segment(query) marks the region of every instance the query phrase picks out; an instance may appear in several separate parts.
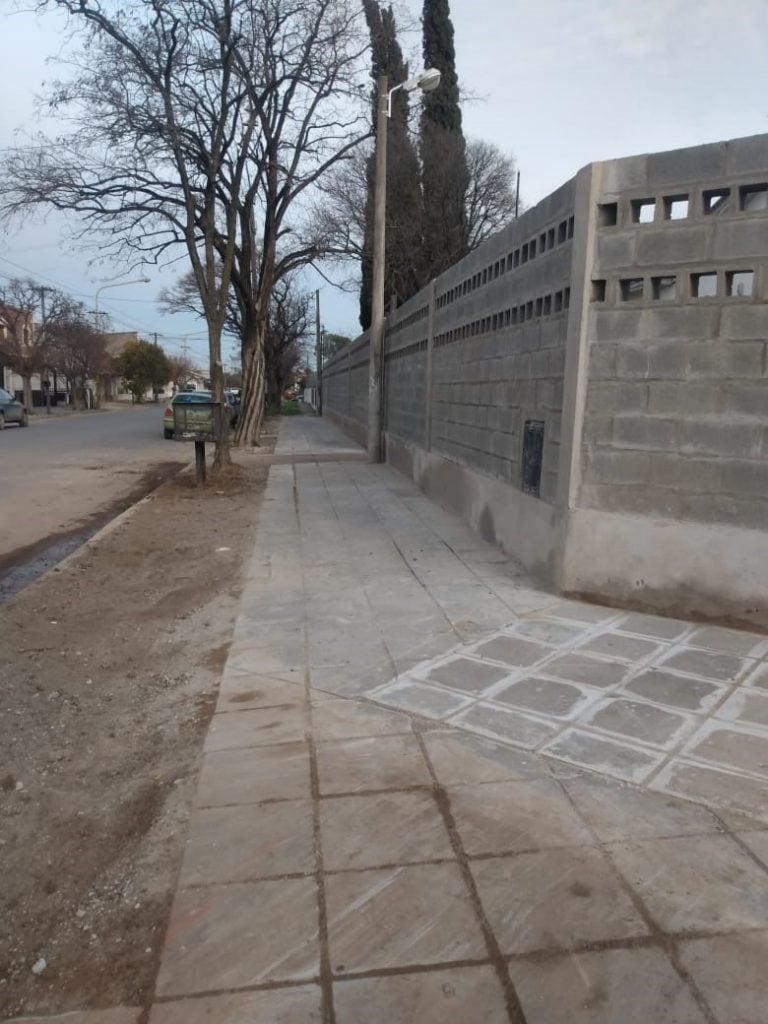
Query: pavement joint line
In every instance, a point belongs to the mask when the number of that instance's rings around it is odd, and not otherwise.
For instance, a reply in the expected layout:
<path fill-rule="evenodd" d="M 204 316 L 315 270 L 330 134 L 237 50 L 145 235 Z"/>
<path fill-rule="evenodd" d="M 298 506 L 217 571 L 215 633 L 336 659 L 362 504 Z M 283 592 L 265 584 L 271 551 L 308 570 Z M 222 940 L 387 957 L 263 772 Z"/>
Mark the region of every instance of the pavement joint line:
<path fill-rule="evenodd" d="M 322 802 L 343 799 L 347 799 L 353 797 L 368 797 L 401 793 L 427 793 L 431 792 L 432 787 L 425 784 L 423 785 L 415 784 L 410 786 L 399 786 L 375 789 L 370 789 L 346 791 L 329 793 L 320 793 L 319 798 Z M 381 737 L 367 737 L 370 739 L 377 739 Z"/>
<path fill-rule="evenodd" d="M 722 819 L 715 811 L 710 811 L 713 815 L 722 826 L 725 834 L 729 836 L 754 863 L 768 874 L 768 861 L 763 859 L 743 840 L 736 830 L 730 829 Z M 755 929 L 758 930 L 766 930 L 764 929 Z"/>
<path fill-rule="evenodd" d="M 397 977 L 403 975 L 428 974 L 465 968 L 482 967 L 493 967 L 493 962 L 488 958 L 468 958 L 461 960 L 453 960 L 427 964 L 421 963 L 392 967 L 371 968 L 363 971 L 341 971 L 334 974 L 334 982 L 338 982 Z"/>
<path fill-rule="evenodd" d="M 233 707 L 216 709 L 213 718 L 223 715 L 232 715 L 242 711 L 265 711 L 288 710 L 293 710 L 297 705 L 288 703 L 275 704 L 259 705 L 256 707 Z"/>
<path fill-rule="evenodd" d="M 307 610 L 307 589 L 303 566 L 300 559 L 301 572 L 304 666 L 304 687 L 308 724 L 307 741 L 309 757 L 315 863 L 315 876 L 318 905 L 318 936 L 320 959 L 320 982 L 322 994 L 322 1014 L 323 1024 L 336 1024 L 333 988 L 333 978 L 329 944 L 329 927 L 320 809 L 320 781 L 317 751 L 313 729 L 313 708 L 309 651 L 309 628 Z M 298 536 L 299 552 L 303 551 L 302 529 L 296 469 L 292 466 L 293 498 Z"/>
<path fill-rule="evenodd" d="M 233 988 L 223 988 L 198 991 L 182 994 L 155 995 L 152 1005 L 160 1005 L 179 1002 L 196 1001 L 215 997 L 263 992 L 271 992 L 294 989 L 320 984 L 319 974 L 300 979 L 282 979 L 278 981 L 258 983 L 253 985 Z"/>
<path fill-rule="evenodd" d="M 600 837 L 586 816 L 582 812 L 563 780 L 556 779 L 559 789 L 592 838 L 596 848 L 601 851 L 613 874 L 614 879 L 630 900 L 647 928 L 651 937 L 655 938 L 667 956 L 677 974 L 687 986 L 708 1024 L 720 1024 L 701 990 L 682 962 L 674 939 L 659 926 L 643 899 L 619 869 L 612 856 L 612 850 Z M 656 838 L 656 842 L 664 841 Z"/>
<path fill-rule="evenodd" d="M 485 911 L 476 882 L 472 873 L 469 860 L 453 814 L 449 792 L 442 785 L 435 770 L 422 735 L 416 736 L 428 771 L 433 782 L 433 795 L 439 811 L 442 817 L 473 909 L 481 929 L 488 954 L 504 995 L 509 1024 L 527 1024 L 525 1012 L 505 963 L 498 940 Z"/>

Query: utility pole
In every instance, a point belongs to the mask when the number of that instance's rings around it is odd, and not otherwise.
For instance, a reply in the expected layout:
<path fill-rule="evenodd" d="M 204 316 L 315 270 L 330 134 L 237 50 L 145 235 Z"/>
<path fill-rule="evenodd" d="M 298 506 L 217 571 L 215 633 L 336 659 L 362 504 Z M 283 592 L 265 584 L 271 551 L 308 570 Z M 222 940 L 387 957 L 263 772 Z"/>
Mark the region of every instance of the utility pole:
<path fill-rule="evenodd" d="M 521 175 L 518 169 L 516 181 L 515 206 L 515 220 L 517 220 L 519 215 L 520 187 L 520 181 Z"/>
<path fill-rule="evenodd" d="M 316 299 L 316 360 L 317 368 L 316 372 L 317 380 L 317 415 L 322 416 L 322 376 L 323 364 L 322 341 L 320 314 L 320 292 L 317 288 L 315 297 Z"/>
<path fill-rule="evenodd" d="M 46 323 L 45 294 L 48 290 L 52 291 L 55 289 L 41 285 L 39 286 L 41 307 L 41 329 L 45 330 Z M 47 376 L 44 385 L 41 373 L 41 386 L 45 392 L 46 408 L 46 414 L 51 415 L 50 387 L 50 381 Z M 54 385 L 56 381 L 56 376 L 54 370 Z"/>

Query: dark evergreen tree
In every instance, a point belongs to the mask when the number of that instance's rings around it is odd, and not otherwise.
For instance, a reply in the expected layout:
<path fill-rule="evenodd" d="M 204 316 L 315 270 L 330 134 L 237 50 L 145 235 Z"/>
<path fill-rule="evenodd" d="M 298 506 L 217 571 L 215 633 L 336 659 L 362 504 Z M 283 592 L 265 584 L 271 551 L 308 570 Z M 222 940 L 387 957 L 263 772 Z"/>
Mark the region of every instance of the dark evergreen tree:
<path fill-rule="evenodd" d="M 418 255 L 421 245 L 422 230 L 420 176 L 418 157 L 409 133 L 409 95 L 400 89 L 393 97 L 392 115 L 388 125 L 385 300 L 388 304 L 395 295 L 398 305 L 411 297 L 422 285 Z M 391 88 L 408 79 L 408 71 L 397 37 L 396 21 L 391 7 L 383 8 L 377 0 L 362 0 L 371 40 L 372 53 L 373 101 L 372 108 L 374 134 L 377 127 L 376 84 L 379 74 L 387 74 Z M 370 327 L 373 265 L 373 229 L 375 166 L 375 153 L 370 156 L 367 166 L 367 188 L 360 302 L 360 321 L 364 330 Z"/>
<path fill-rule="evenodd" d="M 460 260 L 470 250 L 465 204 L 468 188 L 468 173 L 465 140 L 463 134 L 458 82 L 455 65 L 454 30 L 451 20 L 448 0 L 423 0 L 423 52 L 425 68 L 435 67 L 443 74 L 439 88 L 425 96 L 421 121 L 421 146 L 423 213 L 423 278 L 426 283 Z"/>

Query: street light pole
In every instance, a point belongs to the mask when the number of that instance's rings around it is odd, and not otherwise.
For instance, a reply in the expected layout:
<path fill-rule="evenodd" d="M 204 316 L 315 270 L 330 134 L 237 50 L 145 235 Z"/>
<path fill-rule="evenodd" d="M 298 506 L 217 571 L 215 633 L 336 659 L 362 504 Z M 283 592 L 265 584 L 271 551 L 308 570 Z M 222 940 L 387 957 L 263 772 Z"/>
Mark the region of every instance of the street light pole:
<path fill-rule="evenodd" d="M 377 122 L 373 249 L 372 304 L 372 314 L 370 331 L 369 378 L 368 453 L 371 463 L 381 462 L 381 372 L 383 355 L 386 224 L 386 187 L 388 112 L 389 106 L 388 79 L 387 75 L 379 75 L 377 86 Z"/>
<path fill-rule="evenodd" d="M 368 419 L 368 454 L 370 462 L 377 463 L 382 461 L 381 407 L 382 403 L 382 374 L 384 339 L 384 295 L 385 281 L 387 162 L 387 134 L 393 93 L 401 89 L 409 93 L 419 87 L 425 94 L 439 87 L 441 76 L 440 70 L 431 68 L 389 90 L 387 75 L 379 75 L 377 82 L 377 117 L 373 252 L 372 301 L 369 354 Z"/>

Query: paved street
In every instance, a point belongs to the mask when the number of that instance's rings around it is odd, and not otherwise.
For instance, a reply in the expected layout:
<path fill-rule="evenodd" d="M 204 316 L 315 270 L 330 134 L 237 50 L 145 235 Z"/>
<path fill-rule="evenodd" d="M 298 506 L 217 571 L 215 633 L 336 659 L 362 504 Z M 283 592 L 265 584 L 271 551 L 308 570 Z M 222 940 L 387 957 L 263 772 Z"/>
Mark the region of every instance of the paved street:
<path fill-rule="evenodd" d="M 75 528 L 87 517 L 105 510 L 114 502 L 130 493 L 153 465 L 170 461 L 184 461 L 188 454 L 177 445 L 162 439 L 162 404 L 130 408 L 115 408 L 83 415 L 46 415 L 40 411 L 31 418 L 28 430 L 10 426 L 0 434 L 0 478 L 3 484 L 0 499 L 0 558 L 52 535 Z"/>
<path fill-rule="evenodd" d="M 161 962 L 149 1024 L 469 1024 L 766 1024 L 768 941 L 768 647 L 764 637 L 564 601 L 540 589 L 524 572 L 387 466 L 369 466 L 327 422 L 283 420 L 230 651 L 205 748 L 196 801 Z M 68 1024 L 138 1024 L 141 1007 L 68 1016 Z M 343 462 L 326 461 L 335 443 Z"/>

